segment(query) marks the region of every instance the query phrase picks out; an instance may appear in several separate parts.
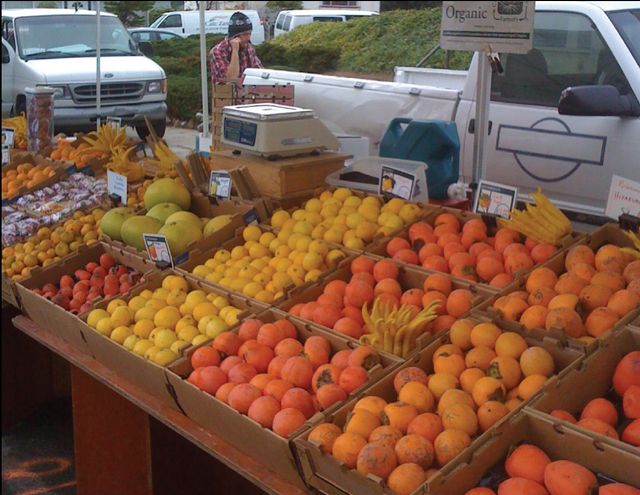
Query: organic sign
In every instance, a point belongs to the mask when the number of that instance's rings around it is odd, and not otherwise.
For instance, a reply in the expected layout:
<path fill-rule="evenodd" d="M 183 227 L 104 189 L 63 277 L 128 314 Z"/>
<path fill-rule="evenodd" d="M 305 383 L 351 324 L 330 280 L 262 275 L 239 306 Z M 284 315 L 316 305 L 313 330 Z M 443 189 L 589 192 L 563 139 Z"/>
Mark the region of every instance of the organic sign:
<path fill-rule="evenodd" d="M 391 196 L 409 200 L 413 198 L 416 181 L 415 174 L 397 169 L 387 165 L 382 165 L 379 181 L 379 195 Z"/>
<path fill-rule="evenodd" d="M 115 197 L 119 198 L 121 204 L 125 206 L 127 205 L 127 177 L 123 175 L 118 174 L 112 171 L 108 170 L 107 173 L 107 177 L 108 193 L 110 197 Z"/>
<path fill-rule="evenodd" d="M 211 171 L 209 189 L 209 196 L 216 197 L 222 199 L 229 199 L 231 195 L 232 184 L 232 180 L 229 172 L 220 170 Z"/>
<path fill-rule="evenodd" d="M 149 258 L 154 262 L 160 266 L 166 267 L 171 266 L 173 269 L 173 260 L 166 236 L 159 234 L 142 234 Z"/>
<path fill-rule="evenodd" d="M 514 206 L 517 198 L 517 188 L 502 184 L 481 180 L 477 190 L 474 208 L 475 213 L 494 216 L 499 216 L 505 218 L 510 218 L 510 213 Z"/>
<path fill-rule="evenodd" d="M 613 175 L 606 207 L 606 216 L 616 220 L 624 213 L 640 217 L 640 182 L 630 180 L 620 176 Z"/>
<path fill-rule="evenodd" d="M 442 8 L 441 35 L 440 46 L 444 49 L 510 53 L 526 53 L 532 49 L 533 42 L 534 1 L 444 1 Z"/>

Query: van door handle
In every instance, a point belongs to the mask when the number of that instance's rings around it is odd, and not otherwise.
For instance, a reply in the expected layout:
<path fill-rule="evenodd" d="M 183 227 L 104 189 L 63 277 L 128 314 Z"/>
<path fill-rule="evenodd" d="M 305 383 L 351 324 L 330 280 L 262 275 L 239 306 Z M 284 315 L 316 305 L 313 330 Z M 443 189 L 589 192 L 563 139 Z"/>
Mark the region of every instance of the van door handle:
<path fill-rule="evenodd" d="M 469 122 L 468 131 L 470 134 L 474 134 L 475 130 L 475 120 L 473 117 Z M 489 120 L 488 125 L 488 135 L 492 134 L 491 133 L 492 127 L 492 122 L 493 121 Z"/>

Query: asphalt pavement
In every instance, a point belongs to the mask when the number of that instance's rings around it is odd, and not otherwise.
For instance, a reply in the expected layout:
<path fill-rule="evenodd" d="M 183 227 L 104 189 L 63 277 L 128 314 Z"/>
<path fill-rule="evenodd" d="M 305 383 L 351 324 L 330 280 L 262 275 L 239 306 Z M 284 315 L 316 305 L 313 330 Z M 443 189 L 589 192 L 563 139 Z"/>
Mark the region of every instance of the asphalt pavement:
<path fill-rule="evenodd" d="M 181 157 L 186 157 L 189 153 L 195 149 L 195 145 L 196 137 L 200 134 L 197 130 L 185 128 L 173 127 L 167 127 L 164 138 L 168 145 L 175 153 Z M 139 139 L 139 138 L 134 128 L 127 127 L 127 135 L 133 139 Z"/>

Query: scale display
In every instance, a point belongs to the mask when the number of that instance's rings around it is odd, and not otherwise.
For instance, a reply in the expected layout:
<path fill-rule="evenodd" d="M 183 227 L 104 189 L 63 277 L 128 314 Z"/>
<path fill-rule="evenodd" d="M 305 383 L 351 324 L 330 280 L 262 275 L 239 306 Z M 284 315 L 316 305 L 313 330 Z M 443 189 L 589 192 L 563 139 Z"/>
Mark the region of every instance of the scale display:
<path fill-rule="evenodd" d="M 251 146 L 255 146 L 257 131 L 257 124 L 252 122 L 248 122 L 236 119 L 225 117 L 224 120 L 224 139 L 231 142 Z"/>

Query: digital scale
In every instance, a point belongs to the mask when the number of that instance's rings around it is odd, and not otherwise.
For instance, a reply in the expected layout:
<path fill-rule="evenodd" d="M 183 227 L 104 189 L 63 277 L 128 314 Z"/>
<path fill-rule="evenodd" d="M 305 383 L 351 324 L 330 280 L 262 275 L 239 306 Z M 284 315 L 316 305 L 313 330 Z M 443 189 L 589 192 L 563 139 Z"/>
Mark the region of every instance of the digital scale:
<path fill-rule="evenodd" d="M 339 150 L 339 143 L 336 138 L 315 114 L 312 110 L 276 104 L 266 103 L 229 106 L 223 107 L 222 113 L 223 123 L 221 142 L 236 149 L 242 150 L 271 159 L 324 150 Z"/>

